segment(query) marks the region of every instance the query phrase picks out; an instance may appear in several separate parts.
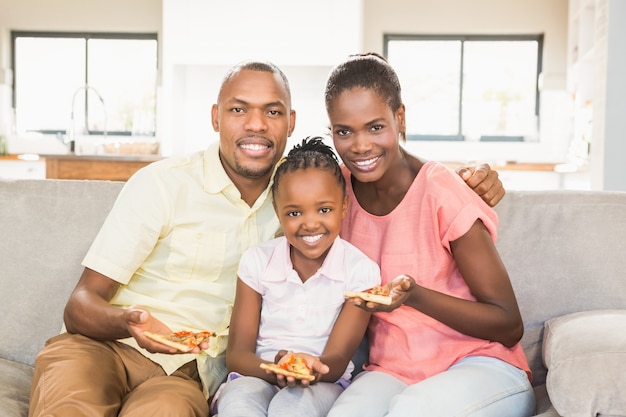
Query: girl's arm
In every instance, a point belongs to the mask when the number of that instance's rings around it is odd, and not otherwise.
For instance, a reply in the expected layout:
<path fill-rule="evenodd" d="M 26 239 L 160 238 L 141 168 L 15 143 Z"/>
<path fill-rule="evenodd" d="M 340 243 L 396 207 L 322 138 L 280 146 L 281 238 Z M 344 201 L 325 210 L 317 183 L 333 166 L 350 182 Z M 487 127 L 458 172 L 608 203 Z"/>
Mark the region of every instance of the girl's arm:
<path fill-rule="evenodd" d="M 335 323 L 320 359 L 321 362 L 330 368 L 329 372 L 321 376 L 318 380 L 329 382 L 335 382 L 342 376 L 349 362 L 355 353 L 365 334 L 371 313 L 355 306 L 349 302 L 345 302 L 343 307 Z"/>
<path fill-rule="evenodd" d="M 451 249 L 459 270 L 477 301 L 465 300 L 450 296 L 418 286 L 411 278 L 404 303 L 434 318 L 459 332 L 482 339 L 499 342 L 508 347 L 515 345 L 523 336 L 523 324 L 512 286 L 509 277 L 488 231 L 481 221 L 477 220 L 466 234 L 451 243 Z"/>
<path fill-rule="evenodd" d="M 262 299 L 260 294 L 255 291 L 239 279 L 237 279 L 236 295 L 230 323 L 226 360 L 227 367 L 230 372 L 234 371 L 247 376 L 254 376 L 265 380 L 276 385 L 276 378 L 274 374 L 269 374 L 258 366 L 263 362 L 256 354 L 256 345 L 260 319 Z"/>

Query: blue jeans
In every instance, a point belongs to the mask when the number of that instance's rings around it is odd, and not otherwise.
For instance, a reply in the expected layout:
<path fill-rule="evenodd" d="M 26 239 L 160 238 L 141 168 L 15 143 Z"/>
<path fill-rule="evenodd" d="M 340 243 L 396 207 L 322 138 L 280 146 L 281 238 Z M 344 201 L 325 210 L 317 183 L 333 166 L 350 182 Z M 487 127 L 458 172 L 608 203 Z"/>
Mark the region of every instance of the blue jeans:
<path fill-rule="evenodd" d="M 336 399 L 344 389 L 340 384 L 325 382 L 319 382 L 308 387 L 289 387 L 281 388 L 259 378 L 245 376 L 229 381 L 224 385 L 217 401 L 218 413 L 219 417 L 259 417 L 263 416 L 278 417 L 324 417 Z"/>
<path fill-rule="evenodd" d="M 346 390 L 338 397 L 327 417 L 344 417 L 349 416 L 370 417 L 404 417 L 408 416 L 425 417 L 527 417 L 534 414 L 535 406 L 534 392 L 525 372 L 500 360 L 487 357 L 467 357 L 454 364 L 448 370 L 413 385 L 408 385 L 391 375 L 376 371 L 360 373 Z"/>

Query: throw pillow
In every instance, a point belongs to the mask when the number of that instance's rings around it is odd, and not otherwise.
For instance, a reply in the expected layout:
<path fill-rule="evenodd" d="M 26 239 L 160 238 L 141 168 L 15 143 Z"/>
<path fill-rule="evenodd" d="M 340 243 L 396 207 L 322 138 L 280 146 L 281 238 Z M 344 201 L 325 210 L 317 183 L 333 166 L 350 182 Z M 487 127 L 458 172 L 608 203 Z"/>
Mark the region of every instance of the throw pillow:
<path fill-rule="evenodd" d="M 586 417 L 600 415 L 626 416 L 626 310 L 602 310 L 573 313 L 546 321 L 543 343 L 543 361 L 548 370 L 546 383 L 547 391 L 556 410 L 560 415 L 568 417 Z"/>

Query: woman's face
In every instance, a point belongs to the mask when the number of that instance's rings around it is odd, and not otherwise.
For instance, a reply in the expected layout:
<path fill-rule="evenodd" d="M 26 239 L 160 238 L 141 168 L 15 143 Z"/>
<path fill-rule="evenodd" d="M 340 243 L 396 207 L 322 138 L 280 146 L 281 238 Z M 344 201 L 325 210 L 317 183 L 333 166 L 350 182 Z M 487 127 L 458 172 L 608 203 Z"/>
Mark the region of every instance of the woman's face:
<path fill-rule="evenodd" d="M 362 88 L 355 88 L 345 91 L 336 97 L 328 113 L 335 148 L 346 166 L 358 182 L 373 182 L 380 179 L 400 157 L 399 134 L 404 128 L 404 106 L 394 113 L 385 101 L 373 90 Z"/>

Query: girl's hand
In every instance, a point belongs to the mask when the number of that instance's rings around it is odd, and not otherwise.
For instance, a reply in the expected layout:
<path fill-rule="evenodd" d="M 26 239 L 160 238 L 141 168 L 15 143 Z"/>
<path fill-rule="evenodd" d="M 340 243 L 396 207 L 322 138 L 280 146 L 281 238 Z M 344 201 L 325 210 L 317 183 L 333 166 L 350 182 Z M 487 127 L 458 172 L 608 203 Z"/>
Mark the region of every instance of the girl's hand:
<path fill-rule="evenodd" d="M 403 274 L 397 277 L 392 281 L 385 285 L 388 291 L 388 293 L 392 298 L 391 304 L 387 305 L 377 303 L 356 298 L 351 299 L 353 304 L 369 312 L 390 312 L 403 305 L 409 296 L 411 291 L 416 285 L 412 277 Z"/>
<path fill-rule="evenodd" d="M 329 372 L 329 368 L 326 364 L 322 363 L 319 357 L 300 352 L 293 352 L 284 350 L 280 350 L 275 357 L 275 363 L 279 365 L 290 360 L 292 354 L 303 358 L 306 362 L 315 378 L 313 381 L 291 377 L 287 377 L 283 375 L 276 374 L 277 384 L 281 388 L 286 386 L 293 387 L 298 386 L 307 387 L 319 380 L 320 376 Z"/>

